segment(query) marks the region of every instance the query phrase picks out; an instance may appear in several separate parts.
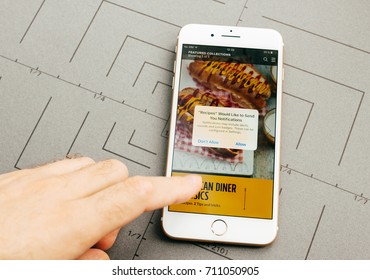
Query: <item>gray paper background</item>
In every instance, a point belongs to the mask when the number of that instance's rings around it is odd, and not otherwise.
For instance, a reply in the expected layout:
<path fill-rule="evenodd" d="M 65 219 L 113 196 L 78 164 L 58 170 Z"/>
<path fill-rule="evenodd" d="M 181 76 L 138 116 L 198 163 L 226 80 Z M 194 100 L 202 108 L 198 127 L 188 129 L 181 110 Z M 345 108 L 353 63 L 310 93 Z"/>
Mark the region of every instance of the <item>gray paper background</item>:
<path fill-rule="evenodd" d="M 276 241 L 270 246 L 259 248 L 174 241 L 165 237 L 160 228 L 160 211 L 146 213 L 122 229 L 113 248 L 108 251 L 112 259 L 370 259 L 370 140 L 369 124 L 370 118 L 370 2 L 335 0 L 326 1 L 208 0 L 197 1 L 163 0 L 159 1 L 99 0 L 0 0 L 0 149 L 1 155 L 0 172 L 7 172 L 34 166 L 73 153 L 87 155 L 96 159 L 117 158 L 126 163 L 132 175 L 164 175 L 174 50 L 177 34 L 181 26 L 188 23 L 201 23 L 274 28 L 282 34 L 285 42 L 285 77 L 283 101 L 283 126 L 279 233 Z"/>

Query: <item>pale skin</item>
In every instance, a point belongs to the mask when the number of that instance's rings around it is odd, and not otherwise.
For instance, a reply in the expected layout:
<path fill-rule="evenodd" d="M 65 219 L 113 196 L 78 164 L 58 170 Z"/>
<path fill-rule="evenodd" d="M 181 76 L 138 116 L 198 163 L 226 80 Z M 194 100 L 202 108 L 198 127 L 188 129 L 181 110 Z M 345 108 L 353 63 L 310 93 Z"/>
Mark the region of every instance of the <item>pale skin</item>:
<path fill-rule="evenodd" d="M 151 177 L 139 176 L 129 177 L 127 167 L 118 160 L 109 160 L 98 162 L 86 157 L 74 159 L 68 159 L 31 169 L 22 170 L 0 175 L 0 259 L 110 259 L 104 251 L 112 246 L 116 239 L 119 229 L 146 211 L 150 211 L 169 205 L 187 201 L 201 189 L 201 177 L 194 175 L 179 177 Z"/>

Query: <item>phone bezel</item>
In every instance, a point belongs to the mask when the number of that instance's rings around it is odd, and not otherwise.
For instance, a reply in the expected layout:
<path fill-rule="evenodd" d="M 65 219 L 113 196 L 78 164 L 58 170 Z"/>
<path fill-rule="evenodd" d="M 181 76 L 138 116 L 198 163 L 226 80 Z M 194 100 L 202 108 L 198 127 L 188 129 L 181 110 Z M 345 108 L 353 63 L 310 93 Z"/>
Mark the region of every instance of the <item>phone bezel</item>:
<path fill-rule="evenodd" d="M 266 245 L 270 243 L 275 239 L 278 228 L 278 212 L 280 153 L 282 89 L 283 65 L 283 41 L 281 35 L 275 30 L 269 29 L 238 27 L 206 25 L 191 24 L 185 26 L 180 30 L 176 50 L 176 54 L 175 73 L 173 87 L 173 97 L 171 108 L 170 129 L 166 172 L 166 176 L 171 176 L 174 146 L 174 141 L 178 91 L 180 79 L 179 71 L 181 66 L 182 50 L 182 44 L 190 44 L 216 46 L 277 50 L 278 52 L 278 62 L 276 112 L 275 153 L 274 179 L 273 194 L 273 217 L 271 220 L 225 216 L 177 212 L 168 211 L 168 207 L 163 208 L 162 226 L 166 235 L 172 238 L 205 241 L 232 243 L 255 245 Z M 227 223 L 228 230 L 225 234 L 219 236 L 212 233 L 211 226 L 216 219 L 221 219 Z"/>

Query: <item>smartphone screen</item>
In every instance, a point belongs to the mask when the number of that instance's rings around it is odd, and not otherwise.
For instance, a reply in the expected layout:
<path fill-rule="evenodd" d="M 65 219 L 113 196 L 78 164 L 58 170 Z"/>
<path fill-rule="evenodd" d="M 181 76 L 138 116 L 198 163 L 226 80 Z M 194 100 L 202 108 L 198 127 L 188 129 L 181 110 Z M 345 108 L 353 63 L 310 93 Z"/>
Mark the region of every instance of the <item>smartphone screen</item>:
<path fill-rule="evenodd" d="M 275 161 L 276 93 L 278 50 L 241 48 L 184 44 L 182 48 L 182 52 L 177 109 L 172 168 L 172 176 L 180 176 L 192 173 L 200 174 L 203 179 L 201 192 L 185 203 L 169 206 L 169 212 L 178 212 L 265 219 L 273 219 L 274 167 Z"/>

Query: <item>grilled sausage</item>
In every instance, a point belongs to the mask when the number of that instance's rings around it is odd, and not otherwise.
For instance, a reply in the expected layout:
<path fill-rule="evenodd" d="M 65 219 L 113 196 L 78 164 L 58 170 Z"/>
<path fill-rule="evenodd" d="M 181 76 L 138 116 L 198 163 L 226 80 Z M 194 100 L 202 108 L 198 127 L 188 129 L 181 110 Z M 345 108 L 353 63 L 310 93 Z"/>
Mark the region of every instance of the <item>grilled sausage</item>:
<path fill-rule="evenodd" d="M 203 61 L 197 60 L 189 64 L 189 73 L 193 78 L 204 86 L 212 90 L 216 89 L 230 92 L 234 102 L 238 103 L 242 108 L 259 109 L 266 107 L 266 100 L 271 96 L 271 90 L 266 78 L 257 71 L 252 65 L 247 64 L 213 61 Z"/>

